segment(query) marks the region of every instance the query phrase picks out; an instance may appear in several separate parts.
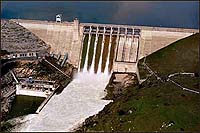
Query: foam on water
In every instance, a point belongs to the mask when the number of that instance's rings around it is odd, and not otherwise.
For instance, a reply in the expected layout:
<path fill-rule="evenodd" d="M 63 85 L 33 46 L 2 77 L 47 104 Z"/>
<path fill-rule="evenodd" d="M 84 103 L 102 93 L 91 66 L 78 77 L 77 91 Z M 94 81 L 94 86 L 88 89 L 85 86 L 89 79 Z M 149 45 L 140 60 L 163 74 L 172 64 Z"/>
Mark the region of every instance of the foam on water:
<path fill-rule="evenodd" d="M 97 39 L 95 42 L 94 47 L 94 51 L 92 63 L 92 67 L 89 68 L 89 71 L 87 70 L 88 66 L 88 59 L 90 43 L 91 36 L 89 36 L 88 46 L 87 51 L 86 60 L 84 66 L 83 71 L 76 74 L 72 82 L 64 89 L 62 93 L 58 95 L 54 95 L 49 101 L 40 113 L 33 118 L 30 119 L 26 124 L 26 125 L 21 128 L 20 127 L 20 131 L 71 131 L 78 125 L 83 122 L 88 117 L 96 114 L 104 108 L 106 104 L 110 103 L 112 100 L 101 100 L 106 94 L 105 89 L 110 79 L 110 75 L 108 71 L 108 66 L 109 60 L 110 50 L 111 44 L 108 51 L 108 56 L 106 60 L 106 71 L 103 73 L 101 73 L 101 65 L 102 61 L 103 45 L 102 48 L 100 57 L 100 61 L 97 75 L 94 71 L 94 66 L 96 50 L 96 45 Z"/>
<path fill-rule="evenodd" d="M 109 80 L 110 76 L 107 74 L 103 73 L 99 74 L 95 74 L 92 72 L 79 72 L 75 77 L 73 81 L 64 89 L 62 93 L 58 95 L 54 95 L 40 113 L 35 117 L 30 120 L 24 128 L 21 128 L 21 131 L 71 131 L 75 125 L 82 123 L 86 118 L 93 115 L 96 114 L 103 109 L 105 105 L 112 101 L 104 100 L 101 99 L 106 95 L 105 88 Z"/>

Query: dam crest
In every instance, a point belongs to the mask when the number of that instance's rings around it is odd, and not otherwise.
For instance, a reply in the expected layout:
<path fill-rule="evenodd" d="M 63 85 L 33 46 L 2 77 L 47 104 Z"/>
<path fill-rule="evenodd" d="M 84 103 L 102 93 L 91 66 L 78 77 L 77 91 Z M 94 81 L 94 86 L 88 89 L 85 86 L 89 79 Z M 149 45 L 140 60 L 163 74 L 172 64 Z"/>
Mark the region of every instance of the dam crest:
<path fill-rule="evenodd" d="M 77 67 L 79 71 L 86 70 L 86 65 L 88 70 L 90 69 L 96 73 L 107 71 L 110 73 L 114 72 L 121 73 L 136 73 L 137 69 L 137 64 L 138 60 L 169 45 L 170 44 L 181 39 L 189 36 L 195 33 L 200 32 L 196 29 L 170 28 L 159 27 L 137 26 L 123 25 L 107 24 L 85 23 L 80 23 L 78 19 L 76 19 L 72 22 L 68 22 L 66 21 L 61 23 L 49 21 L 32 20 L 12 19 L 11 21 L 15 22 L 26 28 L 43 40 L 47 44 L 51 46 L 51 51 L 56 54 L 60 53 L 63 57 L 67 52 L 68 56 L 68 61 L 76 67 Z"/>

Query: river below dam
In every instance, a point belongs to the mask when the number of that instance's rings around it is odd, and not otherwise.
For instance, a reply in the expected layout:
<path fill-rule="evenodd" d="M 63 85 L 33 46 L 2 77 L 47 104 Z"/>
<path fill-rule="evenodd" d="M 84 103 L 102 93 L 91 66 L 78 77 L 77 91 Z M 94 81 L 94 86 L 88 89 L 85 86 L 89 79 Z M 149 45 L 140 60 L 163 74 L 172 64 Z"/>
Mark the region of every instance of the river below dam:
<path fill-rule="evenodd" d="M 36 115 L 35 113 L 38 108 L 45 99 L 46 98 L 41 97 L 29 96 L 20 95 L 16 95 L 11 103 L 11 108 L 9 112 L 4 119 L 4 122 L 1 123 L 1 130 L 4 131 L 8 131 L 12 130 L 12 129 L 17 127 L 22 123 L 28 119 L 32 118 L 35 114 Z"/>
<path fill-rule="evenodd" d="M 9 119 L 16 118 L 16 117 L 30 114 L 34 114 L 37 109 L 44 100 L 45 98 L 40 97 L 28 96 L 21 95 L 17 95 L 14 99 L 13 103 L 12 101 L 12 106 L 10 111 L 9 114 L 8 114 L 6 119 Z"/>
<path fill-rule="evenodd" d="M 85 72 L 80 72 L 76 75 L 75 76 L 74 80 L 64 89 L 62 93 L 58 95 L 54 95 L 40 113 L 36 115 L 27 121 L 23 126 L 18 129 L 14 129 L 17 131 L 71 131 L 84 121 L 88 117 L 96 114 L 104 108 L 107 104 L 111 102 L 112 101 L 106 100 L 102 100 L 102 98 L 106 96 L 105 88 L 109 81 L 110 76 L 106 73 L 95 74 L 92 72 L 87 72 L 89 71 Z"/>

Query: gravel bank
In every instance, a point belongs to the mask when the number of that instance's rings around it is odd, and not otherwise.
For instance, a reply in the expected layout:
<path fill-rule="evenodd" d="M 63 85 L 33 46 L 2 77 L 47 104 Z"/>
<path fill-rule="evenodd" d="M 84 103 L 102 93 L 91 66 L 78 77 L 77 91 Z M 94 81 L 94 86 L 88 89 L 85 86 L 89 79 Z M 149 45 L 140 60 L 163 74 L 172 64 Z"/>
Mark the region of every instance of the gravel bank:
<path fill-rule="evenodd" d="M 49 46 L 42 40 L 25 28 L 16 23 L 9 20 L 1 20 L 1 48 L 2 50 L 6 50 L 9 52 L 22 52 L 27 51 L 25 52 L 35 51 L 39 51 L 44 50 L 49 48 Z"/>

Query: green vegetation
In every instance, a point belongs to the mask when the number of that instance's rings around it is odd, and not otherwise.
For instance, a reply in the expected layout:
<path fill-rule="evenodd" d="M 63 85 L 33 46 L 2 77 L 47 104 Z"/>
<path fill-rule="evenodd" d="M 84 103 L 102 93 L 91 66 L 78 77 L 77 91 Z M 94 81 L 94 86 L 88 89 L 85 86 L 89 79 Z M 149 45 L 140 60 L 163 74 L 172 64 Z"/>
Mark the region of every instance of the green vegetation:
<path fill-rule="evenodd" d="M 185 91 L 171 83 L 165 80 L 169 74 L 180 72 L 187 72 L 196 73 L 196 76 L 192 77 L 188 75 L 177 75 L 171 78 L 182 85 L 191 89 L 195 89 L 200 91 L 199 86 L 199 74 L 197 74 L 199 70 L 199 34 L 196 34 L 189 37 L 180 40 L 174 43 L 169 46 L 158 51 L 146 57 L 146 64 L 164 80 L 164 83 L 161 83 L 159 79 L 158 81 L 154 75 L 150 76 L 146 81 L 139 85 L 133 86 L 129 86 L 124 94 L 120 96 L 111 103 L 106 106 L 99 114 L 91 117 L 87 119 L 82 127 L 77 130 L 82 131 L 200 131 L 200 105 L 199 107 L 200 99 L 200 95 L 192 92 Z M 149 73 L 142 64 L 144 59 L 139 60 L 139 68 L 141 76 L 145 78 Z"/>
<path fill-rule="evenodd" d="M 173 73 L 180 72 L 193 72 L 198 73 L 199 71 L 199 34 L 195 34 L 195 35 L 179 40 L 176 42 L 152 54 L 146 58 L 146 64 L 151 67 L 152 70 L 155 71 L 162 76 L 166 76 Z M 144 60 L 143 58 L 140 62 L 140 67 L 143 60 Z"/>
<path fill-rule="evenodd" d="M 105 41 L 103 50 L 102 59 L 102 66 L 101 70 L 103 73 L 106 65 L 106 64 L 108 53 L 109 48 L 109 44 L 110 36 L 106 35 L 105 37 Z"/>
<path fill-rule="evenodd" d="M 94 47 L 95 39 L 96 35 L 92 35 L 91 38 L 90 42 L 90 46 L 88 56 L 88 69 L 87 67 L 88 71 L 91 66 L 93 58 L 94 51 Z"/>
<path fill-rule="evenodd" d="M 95 70 L 94 68 L 95 72 L 96 73 L 97 73 L 98 67 L 99 62 L 101 53 L 101 49 L 102 45 L 101 47 L 102 43 L 103 35 L 99 35 L 96 49 L 95 62 Z"/>
<path fill-rule="evenodd" d="M 89 35 L 87 35 L 89 34 L 85 35 L 83 45 L 82 51 L 82 55 L 81 58 L 82 56 L 81 61 L 80 68 L 83 69 L 85 62 L 85 60 L 87 52 L 88 43 Z"/>

